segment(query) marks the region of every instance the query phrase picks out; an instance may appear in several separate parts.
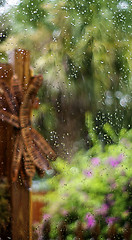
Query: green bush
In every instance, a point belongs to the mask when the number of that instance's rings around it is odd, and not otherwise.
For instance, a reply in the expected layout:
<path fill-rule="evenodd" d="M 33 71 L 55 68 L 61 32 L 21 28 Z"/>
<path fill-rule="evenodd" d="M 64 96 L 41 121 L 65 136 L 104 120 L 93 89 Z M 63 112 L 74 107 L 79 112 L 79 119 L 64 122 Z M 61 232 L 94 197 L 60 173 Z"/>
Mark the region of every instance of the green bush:
<path fill-rule="evenodd" d="M 57 233 L 56 227 L 59 222 L 63 220 L 67 222 L 68 226 L 69 236 L 67 239 L 74 239 L 73 233 L 78 220 L 81 221 L 85 228 L 89 229 L 93 227 L 97 221 L 100 223 L 102 237 L 105 234 L 109 226 L 113 223 L 117 226 L 119 234 L 122 232 L 122 228 L 126 222 L 131 224 L 132 214 L 132 176 L 131 157 L 132 129 L 126 132 L 123 128 L 118 139 L 116 137 L 116 144 L 108 145 L 103 147 L 96 137 L 96 135 L 92 135 L 92 129 L 91 132 L 91 138 L 94 143 L 92 148 L 87 151 L 80 150 L 74 157 L 70 163 L 58 158 L 54 165 L 56 175 L 48 180 L 48 183 L 51 189 L 43 199 L 48 203 L 45 209 L 45 213 L 50 215 L 52 223 L 51 236 L 52 239 L 56 239 Z M 111 132 L 110 127 L 104 126 L 107 133 Z"/>

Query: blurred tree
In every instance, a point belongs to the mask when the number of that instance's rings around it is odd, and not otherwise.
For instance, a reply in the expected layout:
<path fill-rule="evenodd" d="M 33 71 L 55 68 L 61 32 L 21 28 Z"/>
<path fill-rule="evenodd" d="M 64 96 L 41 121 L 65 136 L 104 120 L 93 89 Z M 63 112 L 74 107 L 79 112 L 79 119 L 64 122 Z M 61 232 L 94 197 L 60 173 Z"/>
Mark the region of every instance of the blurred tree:
<path fill-rule="evenodd" d="M 87 110 L 93 113 L 96 122 L 95 126 L 100 138 L 104 141 L 103 124 L 108 121 L 115 129 L 118 133 L 122 126 L 130 127 L 132 121 L 130 112 L 131 108 L 131 68 L 132 64 L 131 57 L 131 25 L 132 21 L 131 16 L 132 9 L 130 0 L 124 2 L 118 0 L 110 2 L 103 0 L 94 0 L 89 1 L 80 0 L 68 1 L 27 0 L 23 0 L 13 12 L 13 23 L 15 20 L 15 26 L 12 22 L 13 28 L 12 34 L 20 33 L 14 41 L 15 45 L 17 40 L 18 46 L 27 48 L 31 51 L 33 62 L 33 67 L 39 72 L 44 74 L 45 83 L 39 94 L 42 103 L 50 101 L 54 107 L 57 119 L 56 136 L 56 143 L 61 154 L 66 156 L 72 154 L 73 145 L 77 147 L 74 143 L 87 137 L 85 129 L 85 113 Z M 43 130 L 44 124 L 41 120 L 41 110 L 38 119 L 38 123 Z M 15 46 L 12 43 L 11 47 Z"/>
<path fill-rule="evenodd" d="M 6 40 L 6 39 L 8 36 L 10 29 L 9 28 L 9 24 L 7 19 L 6 16 L 0 16 L 0 24 L 1 22 L 0 31 L 0 43 L 1 43 Z M 4 20 L 4 25 L 3 23 Z"/>
<path fill-rule="evenodd" d="M 16 12 L 16 17 L 20 23 L 24 23 L 24 25 L 27 24 L 36 27 L 40 24 L 46 23 L 45 22 L 45 18 L 46 20 L 47 15 L 46 11 L 41 6 L 44 1 L 40 0 L 41 1 L 28 0 L 24 0 L 26 1 L 21 1 L 18 7 L 17 14 Z"/>
<path fill-rule="evenodd" d="M 5 4 L 5 0 L 0 0 L 0 6 L 3 6 Z"/>
<path fill-rule="evenodd" d="M 10 27 L 10 22 L 6 12 L 5 10 L 5 6 L 6 2 L 5 0 L 0 0 L 0 44 L 4 42 L 9 35 L 10 29 L 11 25 Z M 1 49 L 0 54 L 0 62 L 5 62 L 7 58 L 6 55 L 6 53 L 4 49 Z"/>

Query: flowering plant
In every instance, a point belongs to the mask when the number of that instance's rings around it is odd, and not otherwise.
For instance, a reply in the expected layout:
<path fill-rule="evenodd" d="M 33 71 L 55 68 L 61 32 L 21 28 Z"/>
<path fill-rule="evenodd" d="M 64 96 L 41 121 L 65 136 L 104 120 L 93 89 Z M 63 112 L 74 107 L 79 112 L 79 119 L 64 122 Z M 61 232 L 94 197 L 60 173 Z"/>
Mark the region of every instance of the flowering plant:
<path fill-rule="evenodd" d="M 102 146 L 98 142 L 93 145 L 93 147 L 86 152 L 82 150 L 75 155 L 71 163 L 69 163 L 59 158 L 54 164 L 56 171 L 55 176 L 47 180 L 51 190 L 49 191 L 45 197 L 47 205 L 44 211 L 50 215 L 52 223 L 52 238 L 56 237 L 56 223 L 64 220 L 68 223 L 69 235 L 73 240 L 72 231 L 75 227 L 78 220 L 80 220 L 85 228 L 90 230 L 98 222 L 100 223 L 102 235 L 105 234 L 106 230 L 110 225 L 115 224 L 118 226 L 118 230 L 121 231 L 122 227 L 126 222 L 130 222 L 132 216 L 131 212 L 132 200 L 131 196 L 132 190 L 132 177 L 131 153 L 132 129 L 127 132 L 125 130 L 124 133 L 117 144 L 107 145 L 102 151 Z"/>

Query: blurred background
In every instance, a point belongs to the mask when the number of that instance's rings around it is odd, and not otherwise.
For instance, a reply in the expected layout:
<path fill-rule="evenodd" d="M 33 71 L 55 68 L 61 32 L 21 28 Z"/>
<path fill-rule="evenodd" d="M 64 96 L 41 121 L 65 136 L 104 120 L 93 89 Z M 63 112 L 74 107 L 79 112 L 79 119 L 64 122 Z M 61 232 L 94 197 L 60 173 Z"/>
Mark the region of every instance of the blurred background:
<path fill-rule="evenodd" d="M 56 239 L 55 221 L 60 221 L 65 219 L 68 223 L 70 217 L 69 230 L 67 239 L 73 239 L 73 230 L 79 219 L 87 230 L 95 226 L 96 218 L 101 222 L 102 236 L 106 233 L 106 228 L 111 224 L 116 223 L 120 234 L 125 223 L 131 224 L 131 175 L 132 171 L 131 166 L 131 150 L 132 134 L 131 130 L 132 118 L 132 71 L 132 2 L 129 0 L 124 1 L 116 0 L 112 1 L 100 0 L 64 0 L 60 1 L 56 0 L 0 0 L 0 62 L 7 62 L 8 53 L 15 48 L 23 48 L 29 50 L 31 54 L 31 64 L 35 74 L 43 74 L 44 79 L 42 87 L 39 92 L 40 105 L 39 109 L 33 111 L 32 121 L 35 127 L 50 143 L 59 157 L 53 167 L 54 171 L 46 175 L 45 180 L 40 180 L 36 175 L 33 187 L 37 192 L 40 186 L 41 192 L 46 192 L 46 196 L 39 196 L 39 200 L 46 202 L 43 219 L 45 219 L 45 214 L 49 214 L 53 219 L 52 239 Z M 109 204 L 108 196 L 112 198 Z M 89 239 L 87 235 L 84 239 Z M 123 190 L 124 194 L 120 197 Z"/>

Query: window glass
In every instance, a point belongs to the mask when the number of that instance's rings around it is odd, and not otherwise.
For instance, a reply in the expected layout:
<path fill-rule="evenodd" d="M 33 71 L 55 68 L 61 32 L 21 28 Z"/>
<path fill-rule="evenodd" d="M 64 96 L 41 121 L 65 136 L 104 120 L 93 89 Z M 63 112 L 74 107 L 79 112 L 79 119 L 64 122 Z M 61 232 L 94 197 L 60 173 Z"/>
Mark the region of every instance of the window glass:
<path fill-rule="evenodd" d="M 131 128 L 132 120 L 131 114 L 132 110 L 132 37 L 132 2 L 128 0 L 124 1 L 116 0 L 112 1 L 100 0 L 59 0 L 0 0 L 0 63 L 8 63 L 8 53 L 14 49 L 25 49 L 30 51 L 32 71 L 33 75 L 42 74 L 44 81 L 38 93 L 39 103 L 37 109 L 33 109 L 31 119 L 33 127 L 45 138 L 57 154 L 57 160 L 51 164 L 53 169 L 47 171 L 41 180 L 36 173 L 32 183 L 33 199 L 33 234 L 40 239 L 56 239 L 63 234 L 67 240 L 74 239 L 76 235 L 82 239 L 93 239 L 98 235 L 104 239 L 113 237 L 121 239 L 127 235 L 131 226 L 132 186 L 131 175 L 132 171 L 131 162 L 131 152 L 132 132 Z"/>

